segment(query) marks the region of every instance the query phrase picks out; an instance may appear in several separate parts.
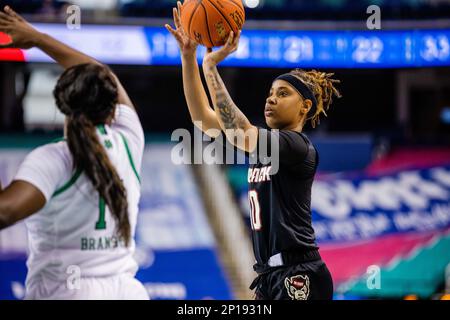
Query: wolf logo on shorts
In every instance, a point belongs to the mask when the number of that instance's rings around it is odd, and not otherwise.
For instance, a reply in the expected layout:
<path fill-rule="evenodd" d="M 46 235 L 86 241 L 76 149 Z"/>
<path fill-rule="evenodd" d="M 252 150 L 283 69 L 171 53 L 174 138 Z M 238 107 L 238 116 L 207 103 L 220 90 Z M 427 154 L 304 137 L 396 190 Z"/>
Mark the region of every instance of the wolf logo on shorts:
<path fill-rule="evenodd" d="M 310 292 L 310 281 L 308 276 L 306 275 L 296 275 L 298 276 L 288 277 L 285 280 L 285 284 L 289 297 L 293 300 L 307 300 Z"/>

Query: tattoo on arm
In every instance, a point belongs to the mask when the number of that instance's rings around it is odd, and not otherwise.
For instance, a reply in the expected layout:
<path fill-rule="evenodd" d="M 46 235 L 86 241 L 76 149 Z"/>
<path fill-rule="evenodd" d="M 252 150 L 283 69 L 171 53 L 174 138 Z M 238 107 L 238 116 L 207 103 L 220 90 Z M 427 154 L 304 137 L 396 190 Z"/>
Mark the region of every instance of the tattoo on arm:
<path fill-rule="evenodd" d="M 212 67 L 208 69 L 207 77 L 213 89 L 211 93 L 215 98 L 215 108 L 217 108 L 225 129 L 244 129 L 245 124 L 247 120 L 245 116 L 238 108 L 234 103 L 224 85 L 222 80 L 219 75 L 216 67 Z"/>

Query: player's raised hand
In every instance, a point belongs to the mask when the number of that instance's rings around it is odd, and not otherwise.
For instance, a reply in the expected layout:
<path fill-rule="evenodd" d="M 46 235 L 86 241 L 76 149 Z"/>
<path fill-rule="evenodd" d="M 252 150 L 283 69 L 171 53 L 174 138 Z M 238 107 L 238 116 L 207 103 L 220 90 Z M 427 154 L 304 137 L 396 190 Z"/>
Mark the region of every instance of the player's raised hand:
<path fill-rule="evenodd" d="M 182 8 L 182 4 L 178 0 L 177 4 L 177 8 L 173 8 L 173 12 L 174 24 L 176 29 L 173 29 L 170 25 L 166 24 L 165 26 L 168 31 L 174 36 L 177 41 L 180 48 L 181 54 L 185 56 L 193 54 L 195 55 L 198 44 L 194 41 L 189 38 L 182 26 L 180 16 Z"/>
<path fill-rule="evenodd" d="M 230 33 L 227 42 L 221 48 L 216 51 L 212 51 L 212 49 L 208 47 L 207 53 L 203 61 L 203 64 L 210 65 L 216 65 L 224 60 L 230 55 L 235 52 L 238 48 L 241 33 L 240 29 L 236 35 L 232 30 Z"/>
<path fill-rule="evenodd" d="M 2 12 L 0 9 L 0 31 L 9 35 L 12 40 L 9 43 L 0 45 L 0 49 L 5 48 L 13 48 L 28 49 L 34 47 L 38 38 L 40 33 L 35 29 L 23 18 L 7 5 Z"/>

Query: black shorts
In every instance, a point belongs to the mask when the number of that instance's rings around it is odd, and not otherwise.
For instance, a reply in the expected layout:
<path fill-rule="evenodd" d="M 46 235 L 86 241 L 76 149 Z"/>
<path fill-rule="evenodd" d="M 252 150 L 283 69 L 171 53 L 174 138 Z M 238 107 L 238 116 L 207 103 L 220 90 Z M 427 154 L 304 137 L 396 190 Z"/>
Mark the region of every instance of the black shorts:
<path fill-rule="evenodd" d="M 308 262 L 292 266 L 280 267 L 274 268 L 263 274 L 259 275 L 256 280 L 255 299 L 258 300 L 332 300 L 333 296 L 333 284 L 331 275 L 325 263 L 321 259 L 316 261 Z"/>

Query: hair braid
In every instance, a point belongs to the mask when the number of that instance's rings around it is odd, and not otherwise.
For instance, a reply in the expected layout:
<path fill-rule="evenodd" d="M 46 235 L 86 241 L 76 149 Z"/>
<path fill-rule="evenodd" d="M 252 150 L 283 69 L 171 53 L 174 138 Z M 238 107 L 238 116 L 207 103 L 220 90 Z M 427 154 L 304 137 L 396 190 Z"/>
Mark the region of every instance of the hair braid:
<path fill-rule="evenodd" d="M 333 101 L 333 97 L 341 98 L 341 94 L 335 86 L 335 85 L 340 83 L 341 80 L 333 79 L 334 73 L 327 73 L 314 70 L 309 71 L 305 71 L 301 69 L 296 69 L 289 72 L 293 75 L 300 79 L 313 93 L 317 101 L 317 107 L 314 113 L 308 118 L 305 120 L 311 120 L 311 123 L 314 129 L 318 123 L 320 125 L 320 115 L 323 114 L 327 117 L 327 112 L 329 108 Z"/>
<path fill-rule="evenodd" d="M 55 99 L 58 107 L 67 117 L 67 143 L 73 158 L 74 168 L 81 170 L 89 179 L 109 209 L 116 222 L 118 236 L 124 240 L 127 247 L 131 239 L 131 228 L 128 213 L 128 206 L 127 193 L 122 181 L 107 154 L 98 137 L 95 125 L 105 124 L 108 118 L 113 114 L 117 100 L 117 86 L 111 75 L 110 70 L 105 66 L 89 64 L 84 64 L 67 69 L 60 78 L 54 92 Z"/>

